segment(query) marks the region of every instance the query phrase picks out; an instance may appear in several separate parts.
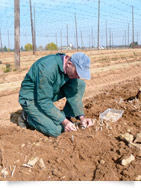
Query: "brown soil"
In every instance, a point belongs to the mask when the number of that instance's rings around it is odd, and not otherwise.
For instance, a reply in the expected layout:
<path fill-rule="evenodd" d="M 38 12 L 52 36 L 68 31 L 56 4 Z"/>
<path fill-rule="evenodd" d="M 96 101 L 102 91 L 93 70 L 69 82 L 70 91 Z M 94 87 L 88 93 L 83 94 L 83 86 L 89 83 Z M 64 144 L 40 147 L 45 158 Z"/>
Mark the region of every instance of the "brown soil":
<path fill-rule="evenodd" d="M 88 117 L 96 120 L 94 126 L 84 130 L 79 130 L 76 132 L 64 133 L 60 136 L 56 138 L 48 137 L 36 131 L 37 130 L 21 129 L 17 124 L 17 119 L 21 112 L 21 108 L 18 102 L 18 93 L 21 82 L 29 66 L 24 70 L 20 72 L 15 72 L 3 73 L 1 70 L 0 87 L 0 104 L 1 108 L 0 119 L 0 181 L 37 180 L 35 181 L 42 180 L 51 181 L 56 180 L 63 181 L 67 180 L 100 181 L 134 181 L 140 175 L 141 177 L 141 149 L 134 147 L 132 147 L 120 139 L 120 135 L 128 132 L 134 136 L 141 131 L 141 103 L 138 99 L 134 98 L 141 86 L 141 49 L 135 49 L 137 50 L 97 51 L 86 52 L 91 58 L 92 62 L 92 66 L 91 70 L 92 74 L 92 79 L 86 82 L 87 86 L 84 98 L 84 107 L 87 118 Z M 99 115 L 108 108 L 112 108 L 124 110 L 123 116 L 117 122 L 100 124 L 99 119 Z M 121 165 L 121 159 L 132 154 L 136 159 L 126 166 Z M 32 168 L 25 165 L 30 160 L 38 156 L 37 163 Z M 62 109 L 65 101 L 65 99 L 57 102 L 55 104 L 58 108 Z M 40 58 L 39 53 L 34 57 L 26 54 L 26 62 L 28 58 L 33 59 L 32 64 L 34 60 Z M 1 59 L 5 63 L 5 57 L 9 58 L 9 62 L 12 57 L 13 53 L 8 56 L 1 55 Z M 102 57 L 108 57 L 108 61 L 102 60 Z M 122 61 L 121 57 L 126 56 L 127 60 Z M 125 100 L 131 97 L 133 97 L 131 101 Z M 3 173 L 4 169 L 7 173 L 5 176 Z M 25 54 L 22 54 L 24 60 Z M 44 164 L 41 163 L 41 158 Z"/>

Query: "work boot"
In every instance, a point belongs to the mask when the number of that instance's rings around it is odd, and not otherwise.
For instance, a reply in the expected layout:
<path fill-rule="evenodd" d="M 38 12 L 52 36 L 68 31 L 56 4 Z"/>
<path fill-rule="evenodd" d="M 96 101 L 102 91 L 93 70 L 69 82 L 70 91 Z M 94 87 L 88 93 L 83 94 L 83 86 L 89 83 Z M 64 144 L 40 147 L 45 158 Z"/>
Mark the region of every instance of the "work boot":
<path fill-rule="evenodd" d="M 18 125 L 22 128 L 27 128 L 28 126 L 27 118 L 27 114 L 23 111 L 22 112 L 18 119 Z"/>

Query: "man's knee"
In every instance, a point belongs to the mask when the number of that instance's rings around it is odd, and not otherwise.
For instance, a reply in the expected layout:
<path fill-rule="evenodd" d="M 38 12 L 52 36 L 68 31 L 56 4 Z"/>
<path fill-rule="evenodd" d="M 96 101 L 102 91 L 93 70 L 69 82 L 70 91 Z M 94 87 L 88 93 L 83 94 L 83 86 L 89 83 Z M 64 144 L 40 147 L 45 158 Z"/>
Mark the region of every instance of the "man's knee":
<path fill-rule="evenodd" d="M 49 134 L 48 135 L 52 137 L 57 137 L 61 135 L 62 133 L 63 132 L 57 131 L 53 132 L 55 131 L 49 131 Z"/>
<path fill-rule="evenodd" d="M 56 126 L 55 124 L 48 122 L 38 122 L 38 123 L 30 119 L 30 120 L 29 124 L 33 127 L 38 131 L 42 133 L 47 136 L 57 137 L 57 136 L 62 135 L 60 134 L 64 132 L 63 126 L 62 128 L 62 125 L 58 125 Z"/>

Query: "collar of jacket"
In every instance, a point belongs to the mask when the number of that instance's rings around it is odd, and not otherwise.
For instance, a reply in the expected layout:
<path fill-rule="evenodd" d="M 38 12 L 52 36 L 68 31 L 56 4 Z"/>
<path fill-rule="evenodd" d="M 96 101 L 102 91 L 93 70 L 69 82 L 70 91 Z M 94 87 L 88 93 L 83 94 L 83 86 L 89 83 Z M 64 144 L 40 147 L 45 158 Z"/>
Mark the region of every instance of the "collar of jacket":
<path fill-rule="evenodd" d="M 56 55 L 56 59 L 59 65 L 61 71 L 64 72 L 63 67 L 63 63 L 60 55 L 67 55 L 64 53 L 57 53 Z"/>

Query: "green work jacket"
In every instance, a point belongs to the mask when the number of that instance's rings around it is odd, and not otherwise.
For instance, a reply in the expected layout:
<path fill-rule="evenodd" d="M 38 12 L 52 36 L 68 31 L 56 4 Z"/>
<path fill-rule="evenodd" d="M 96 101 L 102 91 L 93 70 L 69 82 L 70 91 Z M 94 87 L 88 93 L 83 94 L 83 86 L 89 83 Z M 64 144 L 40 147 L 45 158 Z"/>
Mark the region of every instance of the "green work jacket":
<path fill-rule="evenodd" d="M 81 114 L 84 114 L 83 104 L 78 93 L 78 79 L 69 79 L 69 77 L 65 74 L 64 73 L 63 67 L 63 63 L 59 53 L 58 53 L 54 55 L 49 55 L 41 58 L 34 63 L 31 67 L 29 71 L 26 75 L 21 85 L 21 87 L 19 95 L 19 102 L 22 106 L 22 104 L 24 100 L 30 101 L 34 101 L 35 103 L 42 112 L 53 121 L 57 125 L 59 124 L 66 118 L 64 114 L 54 105 L 53 101 L 53 97 L 59 93 L 61 88 L 61 90 L 63 90 L 65 96 L 75 116 L 77 116 Z M 64 55 L 66 54 L 62 54 L 60 55 Z"/>

